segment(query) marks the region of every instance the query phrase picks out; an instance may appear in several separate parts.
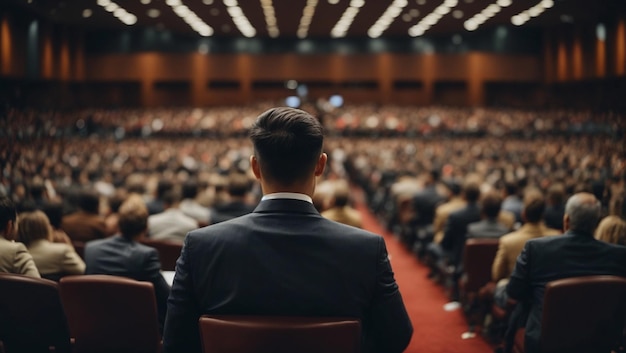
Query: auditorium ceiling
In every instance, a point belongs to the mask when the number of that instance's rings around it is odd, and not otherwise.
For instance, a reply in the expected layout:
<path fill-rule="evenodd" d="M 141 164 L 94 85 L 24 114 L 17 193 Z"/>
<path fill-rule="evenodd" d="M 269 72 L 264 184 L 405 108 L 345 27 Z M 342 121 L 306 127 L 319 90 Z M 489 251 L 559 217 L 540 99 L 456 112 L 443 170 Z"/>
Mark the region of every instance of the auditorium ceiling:
<path fill-rule="evenodd" d="M 626 1 L 622 0 L 59 0 L 1 0 L 8 7 L 26 9 L 57 23 L 80 26 L 97 29 L 117 29 L 143 27 L 153 27 L 179 33 L 209 37 L 313 38 L 370 37 L 416 37 L 434 34 L 453 34 L 476 31 L 500 25 L 542 27 L 582 23 L 594 25 L 615 17 L 616 13 L 626 14 Z"/>

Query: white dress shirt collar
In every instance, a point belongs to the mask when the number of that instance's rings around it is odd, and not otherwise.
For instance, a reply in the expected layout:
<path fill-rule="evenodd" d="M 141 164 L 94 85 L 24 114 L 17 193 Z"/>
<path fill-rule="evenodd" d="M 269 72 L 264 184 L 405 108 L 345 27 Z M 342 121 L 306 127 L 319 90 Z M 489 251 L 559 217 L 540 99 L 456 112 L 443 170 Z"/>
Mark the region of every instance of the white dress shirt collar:
<path fill-rule="evenodd" d="M 305 194 L 298 193 L 284 192 L 280 192 L 276 193 L 273 193 L 265 195 L 262 197 L 261 201 L 271 200 L 278 199 L 292 199 L 304 201 L 308 202 L 312 204 L 312 198 L 309 196 Z"/>

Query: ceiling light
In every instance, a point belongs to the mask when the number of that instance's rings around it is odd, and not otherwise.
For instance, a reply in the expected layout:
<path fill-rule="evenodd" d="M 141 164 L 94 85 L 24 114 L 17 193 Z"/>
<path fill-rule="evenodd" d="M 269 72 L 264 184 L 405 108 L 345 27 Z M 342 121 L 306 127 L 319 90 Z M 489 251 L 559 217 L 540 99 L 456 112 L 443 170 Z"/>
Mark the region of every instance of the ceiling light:
<path fill-rule="evenodd" d="M 202 0 L 203 4 L 207 5 L 211 5 L 213 4 L 213 0 L 203 0 L 203 2 Z"/>
<path fill-rule="evenodd" d="M 332 5 L 338 4 L 339 2 L 339 0 L 328 0 L 328 3 Z"/>
<path fill-rule="evenodd" d="M 141 3 L 145 5 L 147 5 L 151 3 L 151 0 L 141 0 Z"/>
<path fill-rule="evenodd" d="M 495 3 L 499 6 L 502 7 L 507 7 L 511 5 L 512 4 L 512 0 L 499 0 Z"/>
<path fill-rule="evenodd" d="M 544 8 L 550 8 L 554 6 L 554 1 L 552 0 L 543 0 L 541 3 Z"/>
<path fill-rule="evenodd" d="M 84 9 L 82 13 L 82 17 L 84 18 L 88 18 L 92 16 L 93 12 L 91 9 Z"/>
<path fill-rule="evenodd" d="M 110 0 L 97 0 L 97 4 L 102 7 L 104 7 L 110 4 L 111 3 Z"/>
<path fill-rule="evenodd" d="M 435 10 L 427 15 L 415 25 L 409 29 L 409 35 L 414 36 L 418 36 L 423 34 L 427 30 L 439 22 L 440 19 L 445 15 L 451 12 L 455 13 L 452 9 L 458 5 L 458 0 L 445 0 L 442 4 L 438 6 Z M 462 17 L 462 11 L 461 14 Z"/>
<path fill-rule="evenodd" d="M 192 29 L 202 36 L 211 36 L 214 32 L 213 28 L 208 25 L 201 19 L 197 15 L 197 14 L 190 9 L 185 5 L 182 4 L 180 0 L 166 0 L 166 4 L 170 6 L 175 14 L 185 21 Z M 150 9 L 148 12 L 148 16 L 155 18 L 160 15 L 160 11 L 157 9 Z"/>
<path fill-rule="evenodd" d="M 129 12 L 125 9 L 114 2 L 109 0 L 97 0 L 97 4 L 102 7 L 107 11 L 112 13 L 114 16 L 127 25 L 134 25 L 137 21 L 137 17 Z M 85 9 L 83 12 L 83 17 L 90 17 L 93 13 L 91 9 Z"/>
<path fill-rule="evenodd" d="M 237 0 L 223 0 L 223 4 L 227 6 L 227 10 L 231 17 L 237 28 L 244 36 L 249 37 L 253 37 L 256 35 L 256 31 L 254 27 L 250 23 L 239 6 L 238 5 Z"/>
<path fill-rule="evenodd" d="M 514 16 L 511 19 L 512 24 L 517 25 L 515 26 L 520 26 L 524 24 L 526 22 L 518 15 Z"/>

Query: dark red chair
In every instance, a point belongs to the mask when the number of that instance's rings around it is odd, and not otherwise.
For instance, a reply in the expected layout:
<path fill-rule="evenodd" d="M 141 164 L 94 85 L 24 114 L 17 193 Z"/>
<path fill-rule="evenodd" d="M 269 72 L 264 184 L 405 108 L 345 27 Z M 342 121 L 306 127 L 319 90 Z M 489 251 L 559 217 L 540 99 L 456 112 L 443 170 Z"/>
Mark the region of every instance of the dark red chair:
<path fill-rule="evenodd" d="M 0 278 L 0 339 L 3 343 L 4 353 L 25 352 L 49 352 L 51 347 L 58 353 L 71 353 L 71 344 L 68 326 L 59 295 L 59 285 L 53 281 L 20 275 L 1 273 Z"/>
<path fill-rule="evenodd" d="M 614 276 L 585 276 L 564 279 L 553 281 L 547 284 L 544 296 L 540 345 L 542 353 L 556 353 L 565 352 L 572 353 L 595 352 L 617 352 L 622 343 L 626 313 L 626 278 Z M 524 353 L 524 334 L 520 329 L 515 336 L 514 352 Z"/>
<path fill-rule="evenodd" d="M 182 248 L 182 244 L 174 242 L 168 241 L 157 240 L 149 239 L 142 239 L 140 242 L 145 245 L 155 248 L 159 253 L 159 258 L 161 265 L 161 270 L 166 271 L 175 271 L 176 262 L 180 255 Z"/>
<path fill-rule="evenodd" d="M 157 318 L 156 301 L 153 286 L 150 282 L 142 282 L 122 277 L 102 275 L 66 276 L 60 280 L 61 297 L 67 316 L 71 335 L 74 339 L 73 353 L 103 353 L 107 352 L 130 353 L 156 353 L 160 351 L 160 336 Z"/>
<path fill-rule="evenodd" d="M 294 352 L 303 353 L 356 353 L 360 351 L 361 330 L 359 320 L 352 318 L 279 317 L 251 316 L 202 316 L 199 321 L 200 334 L 204 353 L 290 353 Z"/>
<path fill-rule="evenodd" d="M 470 328 L 470 332 L 473 332 L 475 324 L 482 323 L 486 310 L 479 299 L 479 293 L 482 288 L 491 281 L 492 265 L 494 259 L 499 245 L 499 240 L 491 238 L 471 238 L 466 241 L 463 258 L 463 274 L 459 282 L 459 290 L 461 302 L 465 310 Z"/>

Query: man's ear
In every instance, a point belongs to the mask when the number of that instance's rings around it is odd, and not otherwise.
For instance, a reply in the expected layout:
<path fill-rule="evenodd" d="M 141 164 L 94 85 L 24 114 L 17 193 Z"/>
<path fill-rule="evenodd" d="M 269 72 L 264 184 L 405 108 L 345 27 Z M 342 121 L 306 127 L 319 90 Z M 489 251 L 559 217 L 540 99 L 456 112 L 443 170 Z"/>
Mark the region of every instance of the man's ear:
<path fill-rule="evenodd" d="M 261 180 L 260 165 L 259 167 L 258 161 L 254 155 L 251 155 L 250 158 L 250 164 L 254 175 L 257 180 Z"/>
<path fill-rule="evenodd" d="M 565 214 L 563 217 L 563 227 L 562 231 L 565 232 L 570 229 L 570 218 L 568 214 Z"/>
<path fill-rule="evenodd" d="M 326 153 L 322 153 L 320 156 L 316 165 L 315 172 L 315 176 L 317 177 L 322 175 L 325 169 L 326 164 L 327 162 L 327 158 L 328 158 Z"/>

